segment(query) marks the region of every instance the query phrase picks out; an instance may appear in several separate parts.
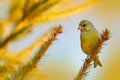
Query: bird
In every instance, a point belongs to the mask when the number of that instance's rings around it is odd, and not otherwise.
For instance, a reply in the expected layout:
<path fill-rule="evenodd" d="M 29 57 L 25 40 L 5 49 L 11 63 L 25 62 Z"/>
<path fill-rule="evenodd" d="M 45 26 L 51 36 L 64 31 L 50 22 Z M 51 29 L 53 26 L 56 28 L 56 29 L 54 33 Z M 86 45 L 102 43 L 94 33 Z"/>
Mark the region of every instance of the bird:
<path fill-rule="evenodd" d="M 80 35 L 80 39 L 82 51 L 89 57 L 92 55 L 100 42 L 100 34 L 99 36 L 98 32 L 94 26 L 93 23 L 88 20 L 82 20 L 79 24 L 78 30 L 80 30 L 81 34 Z M 101 68 L 102 66 L 102 65 L 99 59 L 98 54 L 96 54 L 96 55 L 93 59 L 94 68 L 95 68 L 99 65 Z"/>

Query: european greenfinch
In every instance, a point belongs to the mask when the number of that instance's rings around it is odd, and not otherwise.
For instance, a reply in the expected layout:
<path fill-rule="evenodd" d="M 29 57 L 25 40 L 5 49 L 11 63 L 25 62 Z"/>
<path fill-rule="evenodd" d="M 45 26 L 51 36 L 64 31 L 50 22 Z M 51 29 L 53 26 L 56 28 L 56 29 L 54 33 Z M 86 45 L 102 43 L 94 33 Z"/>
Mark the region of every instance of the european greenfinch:
<path fill-rule="evenodd" d="M 100 35 L 99 35 L 97 30 L 96 30 L 94 26 L 90 21 L 86 20 L 82 20 L 79 25 L 78 29 L 81 31 L 80 38 L 81 43 L 81 47 L 84 53 L 87 54 L 88 57 L 90 57 L 94 52 L 100 41 Z M 102 66 L 102 65 L 99 59 L 98 54 L 94 57 L 93 61 L 94 63 L 94 68 L 98 67 L 97 66 L 97 65 Z"/>

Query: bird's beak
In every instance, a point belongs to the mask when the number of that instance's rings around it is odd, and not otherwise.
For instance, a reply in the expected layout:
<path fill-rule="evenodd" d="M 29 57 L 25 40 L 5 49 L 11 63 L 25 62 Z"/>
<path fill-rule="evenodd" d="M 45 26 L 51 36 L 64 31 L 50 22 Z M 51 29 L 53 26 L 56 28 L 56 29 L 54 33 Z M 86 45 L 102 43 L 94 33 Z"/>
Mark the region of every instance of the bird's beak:
<path fill-rule="evenodd" d="M 80 26 L 79 25 L 78 30 L 82 31 L 84 29 L 82 28 L 84 27 Z"/>

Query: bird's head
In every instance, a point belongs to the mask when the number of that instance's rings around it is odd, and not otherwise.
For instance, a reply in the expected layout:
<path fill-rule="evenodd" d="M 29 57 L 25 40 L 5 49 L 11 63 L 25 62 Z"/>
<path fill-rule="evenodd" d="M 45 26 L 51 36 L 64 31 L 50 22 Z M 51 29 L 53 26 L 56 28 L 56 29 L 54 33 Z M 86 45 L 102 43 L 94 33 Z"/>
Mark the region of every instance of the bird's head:
<path fill-rule="evenodd" d="M 94 29 L 94 27 L 92 23 L 90 21 L 86 20 L 82 20 L 79 24 L 78 30 L 81 30 L 81 32 L 91 31 L 89 30 Z"/>

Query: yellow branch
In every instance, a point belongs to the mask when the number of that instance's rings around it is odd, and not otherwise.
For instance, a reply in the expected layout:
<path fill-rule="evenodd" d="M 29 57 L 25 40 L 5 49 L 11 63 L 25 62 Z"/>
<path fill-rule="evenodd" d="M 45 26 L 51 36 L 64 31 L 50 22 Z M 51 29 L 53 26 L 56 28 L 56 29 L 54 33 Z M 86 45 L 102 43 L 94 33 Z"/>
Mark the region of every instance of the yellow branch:
<path fill-rule="evenodd" d="M 29 55 L 32 51 L 33 50 L 41 45 L 42 43 L 47 41 L 49 36 L 51 36 L 51 33 L 53 33 L 54 29 L 50 30 L 48 33 L 44 34 L 44 36 L 43 37 L 39 39 L 29 47 L 22 52 L 17 55 L 16 58 L 18 60 L 20 60 Z"/>
<path fill-rule="evenodd" d="M 51 20 L 62 17 L 70 15 L 75 13 L 84 11 L 85 10 L 98 3 L 100 0 L 92 0 L 83 4 L 81 4 L 71 9 L 66 10 L 61 12 L 55 13 L 51 13 L 47 15 L 43 16 L 40 16 L 33 19 L 34 22 L 38 22 L 42 21 Z"/>

